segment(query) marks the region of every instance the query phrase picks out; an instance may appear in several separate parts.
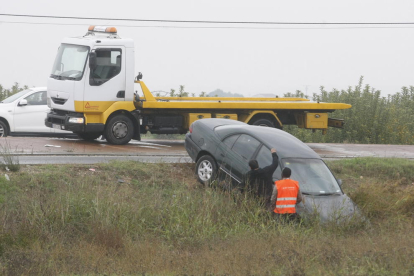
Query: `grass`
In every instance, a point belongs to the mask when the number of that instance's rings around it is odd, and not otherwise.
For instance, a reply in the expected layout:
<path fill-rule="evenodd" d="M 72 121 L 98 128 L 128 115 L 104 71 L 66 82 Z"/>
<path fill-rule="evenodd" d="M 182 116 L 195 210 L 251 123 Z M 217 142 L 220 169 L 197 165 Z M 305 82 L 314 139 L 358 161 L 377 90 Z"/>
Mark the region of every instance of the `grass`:
<path fill-rule="evenodd" d="M 10 182 L 0 175 L 0 274 L 7 275 L 239 275 L 412 275 L 414 271 L 414 184 L 414 162 L 405 160 L 364 158 L 349 160 L 333 161 L 328 164 L 333 172 L 344 181 L 343 188 L 360 207 L 369 220 L 370 224 L 352 224 L 342 227 L 335 225 L 303 224 L 299 225 L 279 224 L 255 201 L 243 195 L 202 187 L 195 181 L 193 164 L 150 164 L 134 162 L 114 162 L 94 166 L 95 171 L 89 171 L 90 166 L 78 165 L 58 165 L 24 166 L 17 172 L 9 172 Z"/>
<path fill-rule="evenodd" d="M 10 145 L 6 139 L 5 140 L 4 144 L 0 144 L 0 155 L 2 160 L 0 160 L 0 167 L 8 171 L 18 171 L 20 168 L 19 160 L 17 156 L 13 154 L 13 152 L 11 149 Z M 15 151 L 17 152 L 17 147 Z"/>
<path fill-rule="evenodd" d="M 149 133 L 145 134 L 142 134 L 141 137 L 143 139 L 148 139 L 165 140 L 184 140 L 185 138 L 185 134 L 154 134 Z"/>

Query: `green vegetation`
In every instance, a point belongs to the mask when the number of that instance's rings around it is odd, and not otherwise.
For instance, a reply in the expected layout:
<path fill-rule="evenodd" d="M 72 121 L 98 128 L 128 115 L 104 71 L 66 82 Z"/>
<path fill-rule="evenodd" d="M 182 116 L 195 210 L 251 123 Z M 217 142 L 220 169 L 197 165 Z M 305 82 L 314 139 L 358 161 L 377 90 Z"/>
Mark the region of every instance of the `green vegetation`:
<path fill-rule="evenodd" d="M 142 133 L 141 138 L 145 140 L 149 139 L 162 140 L 184 140 L 185 138 L 185 134 L 156 134 L 146 133 L 148 134 L 143 134 Z"/>
<path fill-rule="evenodd" d="M 245 97 L 241 94 L 229 92 L 226 92 L 220 89 L 215 89 L 217 90 L 212 91 L 207 94 L 207 96 L 212 97 Z"/>
<path fill-rule="evenodd" d="M 356 87 L 350 87 L 346 90 L 335 90 L 328 92 L 322 87 L 319 94 L 314 94 L 312 100 L 316 101 L 325 102 L 347 103 L 352 105 L 352 108 L 345 110 L 338 110 L 329 115 L 333 118 L 345 119 L 345 125 L 344 129 L 337 129 L 329 128 L 327 135 L 322 135 L 320 131 L 314 133 L 305 129 L 300 129 L 295 126 L 290 126 L 283 128 L 305 142 L 352 143 L 393 144 L 414 144 L 414 86 L 406 87 L 402 87 L 401 91 L 387 97 L 381 97 L 381 92 L 368 85 L 364 85 L 362 76 L 359 83 Z M 287 96 L 306 97 L 302 92 L 296 90 L 296 93 L 290 93 L 284 95 Z"/>
<path fill-rule="evenodd" d="M 199 97 L 245 97 L 241 94 L 228 92 L 226 92 L 220 89 L 217 89 L 213 91 L 208 93 L 202 91 L 199 95 Z M 179 89 L 177 93 L 175 89 L 171 88 L 169 93 L 168 96 L 171 97 L 189 97 L 189 96 L 193 97 L 197 96 L 193 93 L 185 92 L 185 86 L 180 84 Z M 160 97 L 161 93 L 156 91 L 155 96 Z"/>
<path fill-rule="evenodd" d="M 356 223 L 347 225 L 320 225 L 316 222 L 298 225 L 278 224 L 257 202 L 240 194 L 202 187 L 193 176 L 194 164 L 150 164 L 134 162 L 114 162 L 93 166 L 94 171 L 83 165 L 64 165 L 22 166 L 19 172 L 9 172 L 10 182 L 0 175 L 0 275 L 226 275 L 412 275 L 414 271 L 414 184 L 414 164 L 410 160 L 364 158 L 329 162 L 329 166 L 337 176 L 344 181 L 343 188 L 360 207 L 369 220 L 369 224 Z"/>
<path fill-rule="evenodd" d="M 5 170 L 18 171 L 20 168 L 19 160 L 17 156 L 13 154 L 13 152 L 11 149 L 10 145 L 6 139 L 3 144 L 0 144 L 0 167 Z M 17 152 L 17 148 L 16 147 L 15 152 Z"/>
<path fill-rule="evenodd" d="M 0 101 L 1 101 L 11 96 L 16 93 L 29 88 L 26 85 L 22 87 L 18 86 L 20 85 L 16 82 L 15 83 L 10 89 L 5 89 L 1 84 L 0 87 Z"/>
<path fill-rule="evenodd" d="M 338 110 L 330 114 L 331 118 L 345 119 L 345 125 L 343 129 L 338 129 L 330 128 L 327 134 L 323 136 L 320 131 L 313 132 L 306 129 L 301 129 L 296 126 L 285 126 L 284 130 L 292 134 L 304 142 L 343 143 L 386 144 L 414 144 L 414 86 L 406 87 L 402 87 L 401 91 L 386 97 L 381 97 L 381 91 L 375 89 L 369 85 L 364 85 L 362 76 L 357 86 L 342 90 L 334 89 L 328 93 L 322 86 L 320 93 L 313 95 L 312 100 L 316 101 L 325 102 L 347 103 L 352 105 L 352 108 L 345 110 Z M 17 82 L 11 89 L 4 89 L 0 84 L 0 100 L 8 97 L 24 89 L 28 89 L 25 85 L 22 89 Z M 210 93 L 202 92 L 199 97 L 214 96 L 240 96 L 239 94 L 221 91 L 219 89 Z M 182 97 L 186 97 L 190 95 L 185 90 L 185 86 L 181 84 L 177 93 L 173 88 L 168 96 Z M 294 93 L 287 93 L 283 95 L 286 97 L 299 97 L 308 98 L 301 90 Z M 160 96 L 159 91 L 155 96 Z M 196 96 L 192 92 L 191 96 Z M 157 135 L 153 137 L 158 139 Z"/>

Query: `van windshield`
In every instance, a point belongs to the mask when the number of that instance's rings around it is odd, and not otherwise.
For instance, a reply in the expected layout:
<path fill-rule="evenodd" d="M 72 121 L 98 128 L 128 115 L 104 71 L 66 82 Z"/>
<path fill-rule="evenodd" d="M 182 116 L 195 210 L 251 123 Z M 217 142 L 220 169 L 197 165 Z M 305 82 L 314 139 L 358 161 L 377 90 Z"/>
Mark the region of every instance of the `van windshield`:
<path fill-rule="evenodd" d="M 66 44 L 62 44 L 59 49 L 52 69 L 51 76 L 53 78 L 61 80 L 73 80 L 78 81 L 82 79 L 88 54 L 90 48 L 87 46 Z"/>
<path fill-rule="evenodd" d="M 302 193 L 306 194 L 317 195 L 325 195 L 338 194 L 342 193 L 340 188 L 335 178 L 331 172 L 323 161 L 319 159 L 311 159 L 289 158 L 283 158 L 282 161 L 282 166 L 290 168 L 292 171 L 291 179 L 298 181 Z"/>

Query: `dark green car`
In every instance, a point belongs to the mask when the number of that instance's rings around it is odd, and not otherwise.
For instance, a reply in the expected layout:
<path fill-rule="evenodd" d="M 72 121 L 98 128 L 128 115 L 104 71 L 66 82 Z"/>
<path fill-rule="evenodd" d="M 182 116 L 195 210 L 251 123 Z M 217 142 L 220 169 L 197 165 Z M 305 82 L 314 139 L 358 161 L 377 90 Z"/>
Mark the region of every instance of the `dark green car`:
<path fill-rule="evenodd" d="M 291 178 L 299 182 L 300 188 L 306 202 L 297 204 L 297 212 L 302 216 L 317 212 L 323 220 L 349 217 L 359 212 L 354 203 L 341 189 L 341 181 L 336 179 L 319 155 L 308 146 L 293 136 L 281 130 L 267 127 L 249 125 L 241 122 L 227 119 L 202 119 L 194 122 L 186 136 L 185 147 L 189 155 L 196 164 L 196 175 L 200 182 L 207 185 L 219 178 L 231 179 L 233 185 L 243 185 L 242 181 L 243 177 L 249 170 L 248 161 L 256 158 L 260 167 L 269 166 L 273 160 L 269 149 L 275 148 L 279 157 L 279 165 L 272 177 L 274 181 L 281 179 L 281 170 L 285 167 L 289 167 L 292 171 Z"/>

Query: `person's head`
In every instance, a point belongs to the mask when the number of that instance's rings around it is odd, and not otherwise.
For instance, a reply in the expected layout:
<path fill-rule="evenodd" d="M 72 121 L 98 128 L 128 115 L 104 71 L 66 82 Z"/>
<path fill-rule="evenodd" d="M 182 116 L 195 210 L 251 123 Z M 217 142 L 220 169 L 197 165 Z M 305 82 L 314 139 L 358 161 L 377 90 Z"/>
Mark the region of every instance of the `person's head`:
<path fill-rule="evenodd" d="M 285 167 L 282 172 L 282 178 L 289 178 L 291 175 L 291 169 L 287 167 Z"/>
<path fill-rule="evenodd" d="M 250 160 L 249 163 L 248 163 L 252 171 L 253 170 L 257 169 L 259 168 L 258 161 L 254 159 L 252 160 Z"/>

